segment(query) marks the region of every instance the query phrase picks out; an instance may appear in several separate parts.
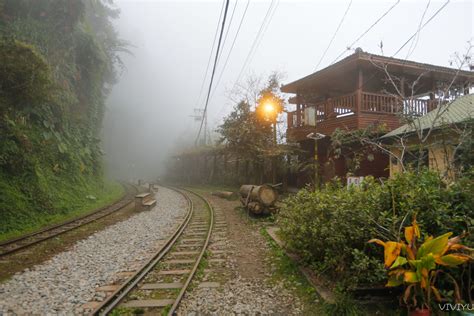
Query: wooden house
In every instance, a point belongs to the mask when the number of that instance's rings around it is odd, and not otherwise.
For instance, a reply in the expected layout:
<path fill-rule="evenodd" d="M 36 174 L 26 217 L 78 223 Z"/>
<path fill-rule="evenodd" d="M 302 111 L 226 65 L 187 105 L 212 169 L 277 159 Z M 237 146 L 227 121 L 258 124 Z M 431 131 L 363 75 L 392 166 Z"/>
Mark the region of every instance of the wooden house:
<path fill-rule="evenodd" d="M 323 69 L 281 87 L 282 92 L 295 95 L 288 99 L 296 110 L 287 112 L 287 141 L 297 142 L 307 155 L 300 155 L 297 159 L 310 161 L 314 156 L 318 162 L 317 177 L 322 183 L 336 176 L 344 179 L 349 171 L 348 164 L 354 151 L 359 150 L 361 145 L 355 144 L 350 152 L 345 152 L 337 159 L 331 158 L 331 135 L 337 129 L 352 131 L 368 128 L 370 126 L 383 125 L 387 132 L 395 129 L 404 123 L 403 118 L 409 115 L 424 115 L 440 105 L 441 99 L 452 98 L 468 93 L 474 78 L 474 72 L 371 54 L 358 49 L 355 53 Z M 389 177 L 389 157 L 382 152 L 375 151 L 361 162 L 359 168 L 353 172 L 354 176 L 372 175 L 376 177 Z M 306 171 L 290 178 L 290 185 L 302 186 L 312 179 Z M 449 96 L 440 94 L 440 91 L 448 91 Z"/>

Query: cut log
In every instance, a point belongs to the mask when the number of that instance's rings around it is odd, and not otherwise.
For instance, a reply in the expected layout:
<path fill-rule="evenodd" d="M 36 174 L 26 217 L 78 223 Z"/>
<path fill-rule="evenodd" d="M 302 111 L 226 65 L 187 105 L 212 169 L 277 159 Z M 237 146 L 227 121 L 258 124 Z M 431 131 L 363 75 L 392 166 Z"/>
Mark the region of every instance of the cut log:
<path fill-rule="evenodd" d="M 259 214 L 262 213 L 263 209 L 260 203 L 256 202 L 250 202 L 247 207 L 248 207 L 249 210 L 255 214 Z"/>
<path fill-rule="evenodd" d="M 253 186 L 255 185 L 242 185 L 239 190 L 241 197 L 245 199 L 249 198 L 248 202 L 258 202 L 267 207 L 272 205 L 276 202 L 278 198 L 278 194 L 276 190 L 271 187 L 267 185 Z"/>
<path fill-rule="evenodd" d="M 225 191 L 215 191 L 211 193 L 212 195 L 226 199 L 230 200 L 231 199 L 235 198 L 236 196 L 235 192 Z"/>

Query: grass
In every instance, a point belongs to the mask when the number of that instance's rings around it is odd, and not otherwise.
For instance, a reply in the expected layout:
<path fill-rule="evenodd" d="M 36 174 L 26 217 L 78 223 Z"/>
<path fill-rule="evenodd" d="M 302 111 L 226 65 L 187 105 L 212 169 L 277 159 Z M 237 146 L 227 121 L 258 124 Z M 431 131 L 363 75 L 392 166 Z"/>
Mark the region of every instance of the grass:
<path fill-rule="evenodd" d="M 313 287 L 299 270 L 297 266 L 273 240 L 264 228 L 261 228 L 260 232 L 265 238 L 270 248 L 270 260 L 274 265 L 274 270 L 272 273 L 271 282 L 276 283 L 283 283 L 285 287 L 293 290 L 295 294 L 299 297 L 304 306 L 303 315 L 325 315 L 324 305 Z"/>
<path fill-rule="evenodd" d="M 0 228 L 0 241 L 11 239 L 28 233 L 36 231 L 42 228 L 56 224 L 84 215 L 104 206 L 106 206 L 120 199 L 124 193 L 124 189 L 118 182 L 106 181 L 103 183 L 89 183 L 77 189 L 71 186 L 63 186 L 59 183 L 55 190 L 52 198 L 54 211 L 45 211 L 43 212 L 28 208 L 34 208 L 34 201 L 27 203 L 24 198 L 13 189 L 9 199 L 15 199 L 21 206 L 15 213 L 5 217 L 5 221 L 2 220 L 2 228 Z M 92 195 L 96 199 L 91 199 Z M 0 210 L 0 213 L 4 211 Z"/>
<path fill-rule="evenodd" d="M 314 288 L 299 270 L 297 264 L 287 256 L 283 249 L 270 237 L 265 228 L 261 228 L 260 232 L 266 239 L 270 247 L 270 260 L 275 266 L 272 276 L 272 282 L 278 283 L 283 282 L 287 288 L 291 288 L 304 304 L 305 308 L 303 312 L 304 315 L 339 315 L 343 316 L 376 315 L 400 315 L 400 311 L 393 307 L 378 303 L 372 303 L 368 305 L 364 305 L 360 302 L 355 300 L 348 294 L 339 290 L 335 290 L 335 303 L 331 304 L 323 301 L 316 292 Z"/>

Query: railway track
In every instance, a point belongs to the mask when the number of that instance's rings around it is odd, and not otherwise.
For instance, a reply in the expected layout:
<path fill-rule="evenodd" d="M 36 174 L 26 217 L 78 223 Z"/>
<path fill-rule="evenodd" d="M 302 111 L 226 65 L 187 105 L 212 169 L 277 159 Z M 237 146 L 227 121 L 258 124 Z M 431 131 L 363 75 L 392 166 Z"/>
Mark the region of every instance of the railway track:
<path fill-rule="evenodd" d="M 170 237 L 152 257 L 149 261 L 136 271 L 129 278 L 119 285 L 115 285 L 117 289 L 95 308 L 91 315 L 107 315 L 113 312 L 120 314 L 132 314 L 138 309 L 147 314 L 163 314 L 174 315 L 181 301 L 189 287 L 197 271 L 203 269 L 202 265 L 215 223 L 215 213 L 210 203 L 203 196 L 191 191 L 174 189 L 185 197 L 188 203 L 188 209 L 182 221 Z"/>
<path fill-rule="evenodd" d="M 0 258 L 26 248 L 32 246 L 70 231 L 82 226 L 100 219 L 113 213 L 121 209 L 133 201 L 134 197 L 138 191 L 138 187 L 131 185 L 126 185 L 126 189 L 127 193 L 118 201 L 111 205 L 103 207 L 93 212 L 71 220 L 28 234 L 21 236 L 17 238 L 5 241 L 0 243 Z"/>

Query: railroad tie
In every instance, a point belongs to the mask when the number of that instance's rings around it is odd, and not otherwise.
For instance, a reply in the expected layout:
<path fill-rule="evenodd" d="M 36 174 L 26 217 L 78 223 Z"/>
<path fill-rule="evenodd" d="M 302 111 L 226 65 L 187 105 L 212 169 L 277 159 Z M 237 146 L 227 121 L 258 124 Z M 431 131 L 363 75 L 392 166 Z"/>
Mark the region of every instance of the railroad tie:
<path fill-rule="evenodd" d="M 100 292 L 113 292 L 120 288 L 122 286 L 120 285 L 107 285 L 105 286 L 96 287 L 95 290 L 95 291 Z"/>
<path fill-rule="evenodd" d="M 175 300 L 171 299 L 151 299 L 147 300 L 131 300 L 125 303 L 124 303 L 120 305 L 124 307 L 141 308 L 164 307 L 173 304 Z"/>
<path fill-rule="evenodd" d="M 197 262 L 195 261 L 197 260 L 187 259 L 172 259 L 164 262 L 166 264 L 189 264 Z"/>
<path fill-rule="evenodd" d="M 172 283 L 152 283 L 144 284 L 139 288 L 142 290 L 149 290 L 168 289 L 179 289 L 183 287 L 183 284 L 178 282 L 174 282 Z"/>
<path fill-rule="evenodd" d="M 184 244 L 181 244 L 176 247 L 181 248 L 193 248 L 202 247 L 202 244 L 198 243 L 199 244 L 192 243 L 194 244 L 188 243 Z"/>
<path fill-rule="evenodd" d="M 158 275 L 181 275 L 188 274 L 192 271 L 188 269 L 183 269 L 181 270 L 163 270 L 158 272 Z"/>
<path fill-rule="evenodd" d="M 174 256 L 181 256 L 196 255 L 200 253 L 199 251 L 179 251 L 175 252 L 172 252 L 171 255 Z"/>
<path fill-rule="evenodd" d="M 185 243 L 192 242 L 201 242 L 205 240 L 201 238 L 183 238 L 185 239 L 180 240 Z"/>

